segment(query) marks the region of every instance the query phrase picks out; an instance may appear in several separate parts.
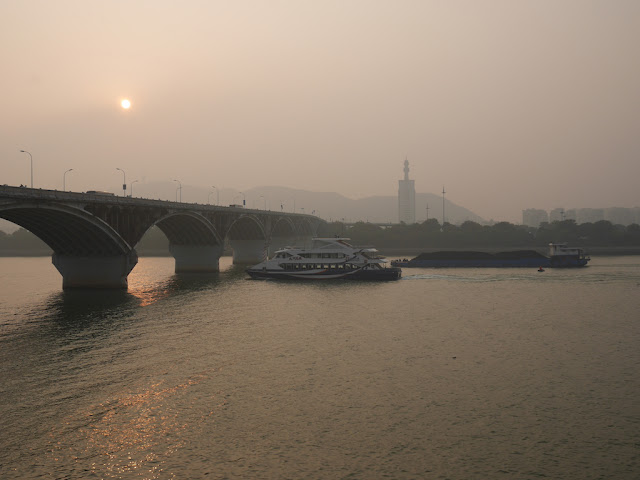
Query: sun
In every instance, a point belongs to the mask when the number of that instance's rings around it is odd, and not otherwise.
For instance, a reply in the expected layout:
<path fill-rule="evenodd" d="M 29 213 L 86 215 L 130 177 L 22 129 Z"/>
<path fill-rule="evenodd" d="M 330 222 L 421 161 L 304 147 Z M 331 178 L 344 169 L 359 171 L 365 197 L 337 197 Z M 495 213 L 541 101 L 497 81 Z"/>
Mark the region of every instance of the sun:
<path fill-rule="evenodd" d="M 124 99 L 121 101 L 121 105 L 124 110 L 128 109 L 131 107 L 131 103 L 128 99 Z"/>

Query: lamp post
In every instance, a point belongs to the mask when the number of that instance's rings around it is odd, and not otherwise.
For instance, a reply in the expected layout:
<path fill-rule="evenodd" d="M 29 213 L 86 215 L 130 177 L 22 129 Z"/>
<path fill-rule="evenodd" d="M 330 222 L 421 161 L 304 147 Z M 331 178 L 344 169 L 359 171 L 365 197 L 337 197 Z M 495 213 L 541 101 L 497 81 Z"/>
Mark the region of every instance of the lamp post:
<path fill-rule="evenodd" d="M 216 205 L 217 205 L 221 204 L 219 202 L 219 190 L 216 186 L 212 186 L 212 188 L 216 190 Z"/>
<path fill-rule="evenodd" d="M 178 183 L 179 185 L 177 189 L 176 190 L 176 201 L 178 201 L 178 190 L 179 192 L 179 201 L 182 202 L 181 198 L 181 194 L 182 186 L 180 181 L 176 179 L 173 180 L 173 181 Z"/>
<path fill-rule="evenodd" d="M 125 171 L 120 168 L 116 168 L 116 170 L 118 170 L 122 172 L 123 174 L 123 196 L 127 197 L 126 196 L 126 175 Z"/>
<path fill-rule="evenodd" d="M 443 201 L 442 206 L 443 209 L 442 214 L 442 219 L 443 217 L 442 224 L 442 230 L 444 230 L 445 216 L 445 189 L 443 185 L 442 196 Z"/>
<path fill-rule="evenodd" d="M 31 182 L 31 188 L 33 188 L 33 165 L 32 154 L 29 152 L 24 150 L 20 150 L 20 152 L 25 153 L 26 153 L 30 156 Z"/>
<path fill-rule="evenodd" d="M 266 205 L 266 198 L 262 195 L 259 196 L 263 199 L 263 204 L 265 212 L 267 210 Z"/>
<path fill-rule="evenodd" d="M 131 182 L 130 187 L 130 197 L 132 197 L 133 189 L 133 184 L 137 182 L 139 182 L 139 180 L 135 180 Z"/>
<path fill-rule="evenodd" d="M 66 174 L 74 169 L 72 168 L 67 170 L 66 170 L 63 175 L 63 191 L 66 191 Z"/>

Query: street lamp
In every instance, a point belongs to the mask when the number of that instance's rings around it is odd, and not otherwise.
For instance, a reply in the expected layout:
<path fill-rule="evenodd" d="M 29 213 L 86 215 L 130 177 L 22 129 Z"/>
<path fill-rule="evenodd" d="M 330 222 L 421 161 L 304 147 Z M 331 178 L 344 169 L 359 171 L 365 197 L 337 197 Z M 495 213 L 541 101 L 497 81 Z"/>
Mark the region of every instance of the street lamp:
<path fill-rule="evenodd" d="M 182 202 L 181 198 L 181 194 L 182 186 L 180 181 L 176 179 L 173 180 L 173 181 L 178 183 L 179 185 L 177 189 L 176 190 L 176 201 L 178 201 L 178 191 L 180 192 L 179 195 L 179 201 Z"/>
<path fill-rule="evenodd" d="M 33 165 L 32 154 L 29 152 L 24 150 L 20 150 L 21 151 L 19 152 L 26 153 L 30 156 L 31 174 L 31 188 L 33 188 Z"/>
<path fill-rule="evenodd" d="M 441 230 L 444 231 L 445 215 L 445 189 L 443 184 L 442 197 L 442 223 Z"/>
<path fill-rule="evenodd" d="M 139 182 L 139 180 L 135 180 L 131 182 L 130 187 L 130 197 L 132 197 L 133 185 L 134 183 Z"/>
<path fill-rule="evenodd" d="M 242 195 L 243 199 L 243 207 L 246 207 L 246 198 L 244 193 L 242 192 L 238 192 Z"/>
<path fill-rule="evenodd" d="M 116 168 L 116 170 L 118 170 L 122 172 L 123 174 L 123 196 L 127 197 L 126 196 L 126 175 L 125 171 L 120 168 Z"/>
<path fill-rule="evenodd" d="M 266 198 L 262 195 L 259 196 L 263 199 L 264 204 L 264 208 L 265 212 L 267 210 L 266 205 Z"/>
<path fill-rule="evenodd" d="M 72 168 L 67 170 L 66 170 L 63 175 L 63 191 L 66 191 L 66 174 L 74 169 Z"/>
<path fill-rule="evenodd" d="M 216 186 L 212 186 L 212 188 L 216 190 L 216 196 L 217 200 L 216 201 L 216 205 L 219 205 L 219 191 L 217 187 Z"/>

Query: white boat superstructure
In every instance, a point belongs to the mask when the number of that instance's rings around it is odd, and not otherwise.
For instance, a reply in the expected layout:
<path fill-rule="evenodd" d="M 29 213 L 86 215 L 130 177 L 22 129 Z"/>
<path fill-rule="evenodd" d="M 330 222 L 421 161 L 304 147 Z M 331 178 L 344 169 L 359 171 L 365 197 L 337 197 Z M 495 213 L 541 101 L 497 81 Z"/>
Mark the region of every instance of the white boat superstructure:
<path fill-rule="evenodd" d="M 311 249 L 306 249 L 299 247 L 286 247 L 275 252 L 272 258 L 247 269 L 247 273 L 254 278 L 313 279 L 322 279 L 345 278 L 365 280 L 389 280 L 401 278 L 401 269 L 394 267 L 387 267 L 385 258 L 379 255 L 377 250 L 372 247 L 355 247 L 349 243 L 349 238 L 340 237 L 328 238 L 318 238 L 313 239 Z"/>

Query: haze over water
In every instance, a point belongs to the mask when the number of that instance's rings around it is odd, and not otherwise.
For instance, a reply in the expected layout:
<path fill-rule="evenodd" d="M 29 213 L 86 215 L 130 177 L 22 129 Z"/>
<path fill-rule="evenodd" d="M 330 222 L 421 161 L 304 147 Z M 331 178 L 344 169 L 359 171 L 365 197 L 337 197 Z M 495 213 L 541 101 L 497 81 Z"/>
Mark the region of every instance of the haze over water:
<path fill-rule="evenodd" d="M 586 269 L 536 271 L 532 269 L 405 269 L 402 281 L 387 283 L 284 283 L 248 280 L 244 272 L 223 256 L 221 273 L 203 276 L 175 276 L 172 258 L 142 258 L 131 274 L 128 292 L 61 291 L 61 279 L 48 258 L 0 258 L 0 394 L 0 477 L 4 479 L 47 478 L 280 478 L 374 478 L 637 479 L 639 474 L 639 366 L 640 260 L 636 257 L 596 257 Z"/>

